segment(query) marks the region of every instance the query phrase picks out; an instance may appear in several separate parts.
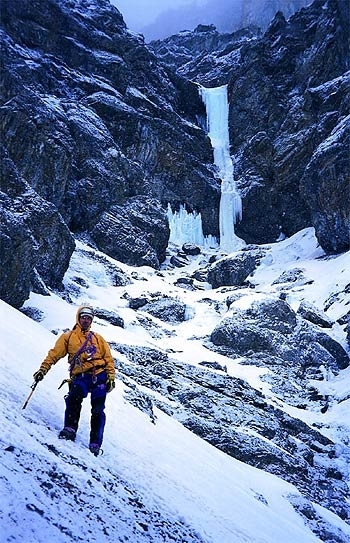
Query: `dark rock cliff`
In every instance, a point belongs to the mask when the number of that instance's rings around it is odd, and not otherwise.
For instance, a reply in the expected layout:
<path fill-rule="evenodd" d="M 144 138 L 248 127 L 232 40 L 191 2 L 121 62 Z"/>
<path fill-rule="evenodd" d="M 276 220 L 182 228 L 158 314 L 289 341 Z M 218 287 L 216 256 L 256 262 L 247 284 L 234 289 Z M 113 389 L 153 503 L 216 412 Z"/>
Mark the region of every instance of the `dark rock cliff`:
<path fill-rule="evenodd" d="M 0 282 L 0 296 L 19 308 L 32 289 L 59 288 L 74 245 L 72 234 L 87 232 L 101 250 L 135 265 L 149 264 L 157 268 L 164 258 L 169 232 L 165 206 L 170 202 L 174 209 L 185 202 L 187 209 L 201 212 L 204 234 L 218 235 L 220 182 L 215 171 L 211 146 L 204 130 L 205 110 L 198 93 L 198 82 L 206 86 L 228 84 L 229 92 L 231 152 L 235 163 L 236 180 L 243 199 L 243 217 L 235 231 L 248 243 L 270 242 L 312 225 L 325 252 L 336 253 L 349 249 L 349 146 L 348 16 L 347 2 L 318 0 L 286 21 L 279 12 L 263 36 L 253 27 L 229 34 L 219 34 L 213 26 L 204 26 L 146 47 L 143 38 L 128 31 L 119 11 L 106 0 L 93 1 L 43 0 L 16 2 L 2 0 L 1 13 L 2 74 L 1 121 L 5 161 L 2 169 L 1 194 L 2 220 L 2 257 L 10 263 L 15 253 L 19 263 L 6 267 Z M 15 194 L 8 187 L 17 181 L 22 188 Z M 17 213 L 19 200 L 22 213 Z"/>
<path fill-rule="evenodd" d="M 203 131 L 195 124 L 197 117 L 205 114 L 195 85 L 174 74 L 170 77 L 144 43 L 142 37 L 128 32 L 119 11 L 106 0 L 93 3 L 82 0 L 73 3 L 68 0 L 46 0 L 15 2 L 3 0 L 1 12 L 2 73 L 1 126 L 5 151 L 15 173 L 31 190 L 22 202 L 24 212 L 29 208 L 38 210 L 48 223 L 53 209 L 68 233 L 97 231 L 102 219 L 118 206 L 120 217 L 128 219 L 137 213 L 138 208 L 133 209 L 134 196 L 153 198 L 155 206 L 165 209 L 169 202 L 175 207 L 186 201 L 192 209 L 201 209 L 206 232 L 217 229 L 218 217 L 219 185 L 213 174 L 211 147 Z M 11 293 L 16 284 L 8 275 L 0 285 L 1 296 L 18 307 L 26 298 L 33 283 L 28 279 L 35 269 L 49 287 L 60 283 L 72 249 L 72 239 L 68 251 L 61 251 L 60 243 L 53 243 L 50 251 L 43 238 L 35 237 L 34 230 L 39 228 L 39 213 L 32 213 L 33 220 L 24 227 L 11 210 L 13 197 L 7 189 L 7 170 L 3 168 L 1 189 L 6 196 L 6 223 L 15 223 L 32 256 L 26 261 L 20 296 Z M 164 257 L 168 239 L 168 225 L 166 213 L 159 213 L 159 227 L 165 234 L 158 238 L 154 235 L 143 236 L 141 245 L 136 250 L 131 242 L 125 261 L 140 265 L 146 262 L 157 267 Z M 117 236 L 100 247 L 115 255 L 120 240 Z M 12 236 L 7 236 L 2 248 L 9 261 L 16 246 L 10 243 Z M 130 229 L 129 236 L 138 236 L 139 230 Z M 56 272 L 55 280 L 47 281 L 47 276 Z M 58 231 L 52 240 L 63 234 Z M 150 260 L 146 254 L 155 254 Z"/>
<path fill-rule="evenodd" d="M 236 233 L 248 243 L 264 243 L 274 241 L 281 235 L 288 236 L 307 226 L 314 226 L 318 240 L 326 252 L 337 253 L 350 249 L 350 172 L 349 149 L 350 144 L 349 49 L 349 3 L 337 0 L 317 0 L 307 8 L 303 8 L 287 21 L 281 11 L 277 14 L 262 37 L 255 28 L 250 28 L 230 34 L 220 35 L 214 27 L 201 25 L 192 32 L 185 32 L 151 44 L 158 56 L 180 74 L 209 87 L 227 84 L 229 93 L 229 125 L 231 149 L 235 164 L 236 181 L 243 198 L 243 215 L 241 223 L 236 226 Z"/>
<path fill-rule="evenodd" d="M 236 232 L 247 241 L 260 242 L 278 238 L 280 232 L 288 236 L 303 227 L 313 225 L 318 239 L 325 251 L 338 253 L 349 249 L 350 215 L 350 165 L 348 152 L 350 132 L 349 113 L 349 82 L 347 45 L 349 41 L 347 21 L 340 10 L 341 1 L 316 2 L 308 9 L 302 10 L 286 22 L 282 14 L 278 14 L 263 38 L 251 47 L 241 51 L 240 65 L 230 76 L 230 140 L 236 143 L 238 181 L 245 196 L 243 203 L 243 220 Z M 250 108 L 242 107 L 242 103 L 250 103 Z M 333 146 L 330 141 L 339 143 Z"/>

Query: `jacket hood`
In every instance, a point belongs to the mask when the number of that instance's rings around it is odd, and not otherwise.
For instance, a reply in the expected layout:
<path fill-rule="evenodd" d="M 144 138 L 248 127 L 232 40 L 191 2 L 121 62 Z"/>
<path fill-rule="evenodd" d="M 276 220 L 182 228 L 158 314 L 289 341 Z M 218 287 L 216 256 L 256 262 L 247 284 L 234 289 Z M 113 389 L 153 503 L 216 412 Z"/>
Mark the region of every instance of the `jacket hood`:
<path fill-rule="evenodd" d="M 81 313 L 85 311 L 82 310 L 86 310 L 89 314 L 90 312 L 93 318 L 94 314 L 94 311 L 92 307 L 88 305 L 83 305 L 79 307 L 76 314 L 76 324 L 79 324 L 79 318 Z"/>

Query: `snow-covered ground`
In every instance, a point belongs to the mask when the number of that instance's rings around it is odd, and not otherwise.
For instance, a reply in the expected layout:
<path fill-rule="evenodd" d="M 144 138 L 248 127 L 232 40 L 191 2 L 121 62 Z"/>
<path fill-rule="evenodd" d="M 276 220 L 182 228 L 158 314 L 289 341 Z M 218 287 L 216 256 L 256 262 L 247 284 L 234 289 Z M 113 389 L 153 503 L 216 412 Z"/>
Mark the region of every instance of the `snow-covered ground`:
<path fill-rule="evenodd" d="M 72 304 L 55 294 L 48 296 L 33 294 L 24 306 L 42 311 L 41 322 L 36 322 L 1 301 L 0 399 L 1 403 L 0 470 L 1 492 L 0 542 L 46 543 L 89 542 L 224 543 L 315 543 L 320 540 L 313 534 L 290 504 L 288 497 L 299 494 L 295 487 L 270 474 L 246 465 L 226 455 L 194 435 L 166 414 L 156 409 L 156 424 L 124 398 L 125 385 L 118 379 L 116 389 L 107 396 L 107 421 L 103 446 L 104 454 L 96 458 L 88 451 L 89 401 L 85 400 L 76 443 L 60 441 L 57 435 L 62 426 L 65 388 L 57 388 L 67 376 L 68 363 L 62 359 L 37 387 L 26 409 L 21 409 L 33 382 L 32 376 L 61 331 L 74 325 L 77 306 L 84 303 L 116 312 L 124 319 L 125 329 L 116 327 L 96 318 L 92 328 L 111 342 L 155 346 L 159 349 L 171 349 L 179 361 L 196 364 L 203 359 L 203 346 L 197 338 L 211 332 L 221 316 L 209 304 L 199 303 L 205 297 L 220 301 L 226 296 L 221 289 L 212 290 L 205 284 L 204 289 L 192 291 L 175 286 L 176 278 L 185 271 L 164 266 L 161 274 L 149 268 L 132 268 L 108 259 L 133 277 L 133 284 L 121 287 L 112 286 L 110 277 L 101 263 L 92 258 L 93 250 L 78 241 L 77 250 L 86 249 L 86 253 L 76 252 L 64 281 L 68 287 L 77 276 L 85 281 L 87 288 L 82 288 Z M 287 300 L 295 310 L 303 298 L 324 310 L 325 301 L 333 297 L 327 313 L 334 321 L 349 311 L 350 295 L 341 294 L 350 280 L 350 253 L 325 258 L 316 241 L 312 229 L 307 229 L 271 247 L 251 281 L 255 283 L 254 297 L 272 293 L 277 287 L 273 282 L 282 272 L 297 266 L 314 282 L 291 288 Z M 154 339 L 139 324 L 124 295 L 137 296 L 146 291 L 180 296 L 190 308 L 192 318 L 176 326 L 166 325 L 176 334 Z M 322 424 L 322 430 L 337 443 L 344 462 L 349 461 L 350 409 L 350 368 L 315 385 L 335 399 L 326 413 L 302 411 L 305 422 Z M 273 399 L 267 383 L 260 379 L 263 369 L 240 365 L 238 360 L 229 360 L 205 349 L 205 359 L 225 363 L 230 374 L 244 379 Z M 318 514 L 350 538 L 350 527 L 330 512 L 315 504 Z M 335 324 L 331 333 L 346 347 L 343 328 Z M 188 274 L 198 267 L 203 255 L 193 258 L 186 270 Z M 246 290 L 239 303 L 246 304 L 251 293 Z M 296 409 L 283 406 L 295 416 L 302 416 Z"/>

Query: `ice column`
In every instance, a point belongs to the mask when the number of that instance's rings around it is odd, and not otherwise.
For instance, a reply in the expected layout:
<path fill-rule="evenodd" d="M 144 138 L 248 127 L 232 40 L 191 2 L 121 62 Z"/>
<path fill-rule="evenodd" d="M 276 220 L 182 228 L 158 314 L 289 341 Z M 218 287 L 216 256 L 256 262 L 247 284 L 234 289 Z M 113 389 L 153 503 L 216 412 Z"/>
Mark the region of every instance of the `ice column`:
<path fill-rule="evenodd" d="M 192 243 L 209 248 L 214 248 L 218 246 L 216 239 L 212 236 L 203 236 L 201 213 L 192 212 L 187 212 L 185 205 L 181 205 L 178 211 L 173 212 L 169 203 L 167 213 L 169 221 L 170 233 L 170 237 L 169 241 L 179 245 L 186 243 Z"/>
<path fill-rule="evenodd" d="M 212 144 L 214 155 L 214 162 L 218 169 L 219 175 L 221 179 L 221 194 L 219 214 L 220 242 L 220 248 L 228 253 L 240 249 L 244 242 L 234 234 L 234 226 L 237 220 L 241 219 L 242 213 L 242 203 L 234 179 L 233 165 L 229 150 L 228 110 L 227 85 L 215 88 L 210 88 L 200 87 L 200 94 L 206 108 L 207 116 L 207 124 L 208 134 Z"/>

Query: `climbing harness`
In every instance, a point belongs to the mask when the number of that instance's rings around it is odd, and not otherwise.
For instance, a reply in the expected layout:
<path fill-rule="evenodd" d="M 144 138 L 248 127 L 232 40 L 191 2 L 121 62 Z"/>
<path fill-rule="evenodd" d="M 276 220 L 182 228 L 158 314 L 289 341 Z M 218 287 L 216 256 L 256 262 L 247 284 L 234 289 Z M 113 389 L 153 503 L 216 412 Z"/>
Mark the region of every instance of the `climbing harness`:
<path fill-rule="evenodd" d="M 89 333 L 86 338 L 86 339 L 77 352 L 73 357 L 70 363 L 70 369 L 69 367 L 70 372 L 70 374 L 76 365 L 81 365 L 80 355 L 87 351 L 88 356 L 87 360 L 91 360 L 97 350 L 96 346 L 92 344 L 93 333 L 89 331 Z M 89 347 L 88 344 L 90 341 L 91 345 Z"/>

